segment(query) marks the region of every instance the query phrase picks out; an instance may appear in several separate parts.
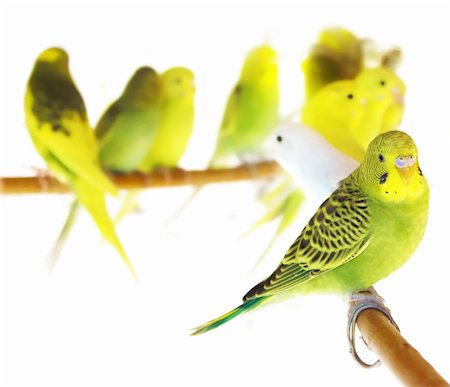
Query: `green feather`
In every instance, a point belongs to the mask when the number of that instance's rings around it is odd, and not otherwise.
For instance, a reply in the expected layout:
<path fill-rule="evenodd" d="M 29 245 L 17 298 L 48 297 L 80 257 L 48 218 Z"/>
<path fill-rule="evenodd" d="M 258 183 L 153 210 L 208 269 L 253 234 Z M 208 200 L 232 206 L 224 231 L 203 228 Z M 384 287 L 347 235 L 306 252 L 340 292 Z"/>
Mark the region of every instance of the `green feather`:
<path fill-rule="evenodd" d="M 218 327 L 234 318 L 243 313 L 246 313 L 256 308 L 262 304 L 262 303 L 267 302 L 269 297 L 262 297 L 246 301 L 238 307 L 227 313 L 198 327 L 194 328 L 191 335 L 195 336 L 209 331 Z"/>

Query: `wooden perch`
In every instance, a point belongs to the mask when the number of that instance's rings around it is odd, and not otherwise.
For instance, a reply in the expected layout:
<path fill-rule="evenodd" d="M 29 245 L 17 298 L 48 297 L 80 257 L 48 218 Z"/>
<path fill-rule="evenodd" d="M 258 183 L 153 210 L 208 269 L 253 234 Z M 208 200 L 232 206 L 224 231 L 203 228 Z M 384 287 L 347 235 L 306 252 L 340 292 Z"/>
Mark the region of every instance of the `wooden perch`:
<path fill-rule="evenodd" d="M 214 169 L 186 171 L 182 169 L 160 170 L 148 174 L 134 173 L 123 175 L 116 175 L 110 174 L 111 179 L 120 189 L 134 189 L 154 187 L 171 187 L 187 185 L 200 185 L 214 183 L 220 183 L 252 179 L 268 177 L 280 173 L 281 169 L 276 161 L 264 161 L 254 164 L 244 165 L 233 168 L 225 169 Z M 50 175 L 44 176 L 20 177 L 0 177 L 0 194 L 19 194 L 42 193 L 65 193 L 70 192 L 70 188 Z"/>
<path fill-rule="evenodd" d="M 420 354 L 420 353 L 407 342 L 395 328 L 384 314 L 374 309 L 368 309 L 361 312 L 357 320 L 357 325 L 365 341 L 371 350 L 377 354 L 384 365 L 388 367 L 397 377 L 401 382 L 408 386 L 434 386 L 438 387 L 450 385 L 436 371 Z"/>

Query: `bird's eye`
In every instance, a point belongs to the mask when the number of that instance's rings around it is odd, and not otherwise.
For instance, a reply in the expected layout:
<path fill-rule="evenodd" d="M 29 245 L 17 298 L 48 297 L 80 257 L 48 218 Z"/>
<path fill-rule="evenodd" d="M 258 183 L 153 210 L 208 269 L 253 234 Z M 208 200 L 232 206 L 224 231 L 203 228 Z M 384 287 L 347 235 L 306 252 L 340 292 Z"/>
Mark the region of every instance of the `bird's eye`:
<path fill-rule="evenodd" d="M 381 162 L 385 161 L 384 160 L 384 156 L 381 154 L 378 155 L 378 160 Z"/>
<path fill-rule="evenodd" d="M 181 77 L 180 79 L 179 77 L 175 79 L 175 83 L 178 85 L 182 83 Z"/>
<path fill-rule="evenodd" d="M 280 142 L 281 143 L 283 139 L 282 140 L 282 136 L 278 135 L 276 138 L 277 142 Z"/>
<path fill-rule="evenodd" d="M 380 83 L 381 86 L 385 86 L 386 82 L 383 80 L 381 80 Z"/>
<path fill-rule="evenodd" d="M 386 173 L 381 176 L 379 182 L 380 180 L 380 184 L 384 184 L 386 182 L 388 175 L 388 173 Z"/>
<path fill-rule="evenodd" d="M 348 99 L 353 99 L 354 97 L 352 93 L 349 93 L 347 96 Z"/>

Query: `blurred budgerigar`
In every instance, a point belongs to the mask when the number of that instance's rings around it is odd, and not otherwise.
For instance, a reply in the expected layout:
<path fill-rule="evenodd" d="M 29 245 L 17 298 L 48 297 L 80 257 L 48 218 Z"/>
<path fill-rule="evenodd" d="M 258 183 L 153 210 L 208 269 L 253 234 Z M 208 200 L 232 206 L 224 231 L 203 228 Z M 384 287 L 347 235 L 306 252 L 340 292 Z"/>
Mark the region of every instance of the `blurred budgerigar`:
<path fill-rule="evenodd" d="M 404 110 L 404 99 L 406 92 L 406 86 L 402 79 L 391 69 L 383 66 L 373 68 L 365 69 L 354 79 L 355 83 L 366 102 L 365 109 L 366 112 L 364 120 L 358 130 L 354 135 L 362 147 L 366 149 L 371 140 L 377 135 L 384 132 L 398 129 L 402 121 Z"/>
<path fill-rule="evenodd" d="M 315 130 L 305 125 L 298 123 L 292 122 L 280 125 L 276 130 L 274 138 L 275 148 L 275 157 L 284 170 L 294 178 L 295 182 L 302 190 L 308 198 L 316 198 L 319 200 L 323 200 L 337 187 L 338 183 L 358 167 L 358 162 L 352 158 L 339 151 L 327 141 Z"/>
<path fill-rule="evenodd" d="M 306 125 L 316 130 L 335 147 L 349 156 L 359 161 L 363 158 L 365 150 L 372 139 L 379 134 L 391 130 L 397 129 L 401 122 L 404 108 L 403 99 L 406 89 L 404 83 L 392 70 L 382 67 L 362 70 L 355 79 L 333 82 L 324 87 L 312 98 L 306 102 L 302 110 L 301 121 Z"/>
<path fill-rule="evenodd" d="M 289 175 L 284 177 L 280 184 L 274 190 L 267 195 L 273 197 L 268 204 L 268 210 L 250 229 L 247 233 L 267 223 L 276 220 L 277 218 L 278 224 L 274 234 L 267 244 L 264 250 L 254 265 L 255 268 L 261 263 L 264 258 L 270 251 L 278 239 L 293 223 L 296 219 L 299 212 L 305 199 L 305 196 L 302 190 L 292 183 L 292 179 Z"/>
<path fill-rule="evenodd" d="M 364 120 L 366 99 L 358 89 L 354 81 L 350 80 L 343 80 L 330 83 L 317 92 L 313 98 L 306 102 L 302 110 L 301 121 L 304 124 L 316 130 L 319 134 L 340 151 L 343 152 L 356 160 L 361 160 L 364 154 L 364 149 L 354 136 L 354 133 L 358 133 L 358 129 Z"/>
<path fill-rule="evenodd" d="M 250 152 L 258 151 L 263 143 L 271 136 L 279 118 L 279 87 L 277 55 L 274 49 L 267 45 L 262 45 L 252 50 L 246 58 L 242 68 L 240 78 L 229 96 L 218 135 L 216 147 L 211 163 L 213 166 L 229 156 L 240 156 Z"/>
<path fill-rule="evenodd" d="M 117 236 L 106 207 L 105 198 L 106 194 L 118 195 L 118 190 L 101 170 L 98 160 L 98 150 L 94 133 L 90 125 L 83 100 L 69 72 L 67 52 L 59 48 L 49 48 L 41 53 L 37 59 L 27 84 L 25 99 L 25 111 L 26 123 L 35 146 L 37 150 L 47 163 L 51 171 L 59 178 L 71 186 L 80 202 L 90 214 L 103 235 L 116 249 L 131 272 L 134 274 L 134 270 Z"/>
<path fill-rule="evenodd" d="M 138 164 L 136 169 L 144 173 L 149 173 L 156 169 L 169 169 L 178 167 L 180 161 L 189 143 L 194 128 L 195 110 L 195 78 L 193 72 L 187 68 L 183 67 L 174 67 L 167 70 L 160 75 L 160 94 L 159 115 L 155 133 L 150 144 L 144 152 L 144 156 Z M 140 190 L 130 190 L 124 200 L 123 205 L 115 219 L 116 223 L 137 206 Z"/>
<path fill-rule="evenodd" d="M 121 96 L 109 106 L 100 119 L 95 130 L 99 145 L 99 157 L 102 167 L 107 170 L 115 172 L 127 172 L 136 170 L 146 154 L 155 135 L 160 115 L 160 86 L 159 77 L 155 70 L 148 67 L 141 67 L 136 71 L 128 82 Z"/>
<path fill-rule="evenodd" d="M 158 74 L 152 69 L 148 67 L 141 67 L 132 75 L 120 97 L 107 108 L 96 125 L 95 132 L 98 143 L 100 165 L 105 170 L 117 173 L 124 173 L 136 170 L 146 154 L 155 135 L 160 113 L 160 84 Z M 59 235 L 50 257 L 54 261 L 59 255 L 75 222 L 79 204 L 75 198 L 64 226 Z"/>
<path fill-rule="evenodd" d="M 139 165 L 139 169 L 143 172 L 148 172 L 156 168 L 173 168 L 178 166 L 179 162 L 187 147 L 194 128 L 195 110 L 194 100 L 195 94 L 195 79 L 192 71 L 184 67 L 174 67 L 162 73 L 160 77 L 161 89 L 161 110 L 156 132 L 151 144 L 147 149 L 144 157 Z"/>
<path fill-rule="evenodd" d="M 429 189 L 418 163 L 418 152 L 414 141 L 406 134 L 400 131 L 390 131 L 377 136 L 370 144 L 361 165 L 341 182 L 339 186 L 320 207 L 288 250 L 277 269 L 267 278 L 252 288 L 243 298 L 243 304 L 224 315 L 200 326 L 194 330 L 193 335 L 206 332 L 219 326 L 241 314 L 278 299 L 283 300 L 288 296 L 315 293 L 347 294 L 368 288 L 401 267 L 411 256 L 419 244 L 425 231 L 428 214 Z"/>
<path fill-rule="evenodd" d="M 222 167 L 227 164 L 228 158 L 233 157 L 241 158 L 252 153 L 258 153 L 264 144 L 270 137 L 274 130 L 279 119 L 279 87 L 277 55 L 274 49 L 267 45 L 261 45 L 252 50 L 247 56 L 242 67 L 239 80 L 232 90 L 227 102 L 218 134 L 215 148 L 207 167 Z M 183 211 L 204 186 L 198 186 L 171 218 L 173 220 Z"/>
<path fill-rule="evenodd" d="M 320 33 L 317 41 L 312 48 L 308 56 L 303 62 L 301 66 L 304 75 L 305 93 L 307 100 L 312 97 L 324 86 L 334 81 L 348 79 L 353 79 L 361 70 L 363 66 L 363 40 L 358 38 L 349 30 L 339 27 L 325 28 Z"/>

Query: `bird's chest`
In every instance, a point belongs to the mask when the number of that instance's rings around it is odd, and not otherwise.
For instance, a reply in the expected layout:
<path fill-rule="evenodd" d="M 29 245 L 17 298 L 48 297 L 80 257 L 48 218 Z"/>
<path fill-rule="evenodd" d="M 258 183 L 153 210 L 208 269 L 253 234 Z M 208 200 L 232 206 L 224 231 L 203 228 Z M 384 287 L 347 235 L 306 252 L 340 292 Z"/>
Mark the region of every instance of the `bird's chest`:
<path fill-rule="evenodd" d="M 370 245 L 363 254 L 349 263 L 349 268 L 353 273 L 355 278 L 359 279 L 369 286 L 374 283 L 385 277 L 403 265 L 411 256 L 421 241 L 425 228 L 427 217 L 427 206 L 421 202 L 417 202 L 414 206 L 408 205 L 388 206 L 374 206 L 372 213 L 372 217 L 373 221 L 371 229 L 372 239 Z"/>

